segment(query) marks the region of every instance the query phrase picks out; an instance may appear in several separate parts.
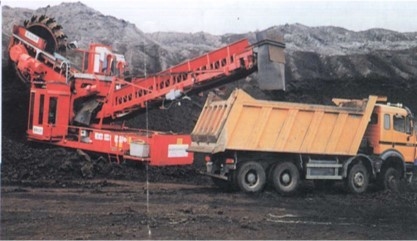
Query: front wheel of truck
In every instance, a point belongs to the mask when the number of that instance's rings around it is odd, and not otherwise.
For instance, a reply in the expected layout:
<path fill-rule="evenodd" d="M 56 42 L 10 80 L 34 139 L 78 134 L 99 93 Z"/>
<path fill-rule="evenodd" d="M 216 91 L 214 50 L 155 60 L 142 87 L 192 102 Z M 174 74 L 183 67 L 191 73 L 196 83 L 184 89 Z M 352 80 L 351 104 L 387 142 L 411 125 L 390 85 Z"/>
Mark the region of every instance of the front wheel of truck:
<path fill-rule="evenodd" d="M 237 173 L 236 180 L 239 187 L 242 191 L 252 193 L 261 191 L 264 187 L 266 183 L 266 174 L 264 169 L 261 164 L 260 164 L 256 162 L 250 161 L 244 163 L 238 168 Z"/>
<path fill-rule="evenodd" d="M 361 163 L 355 163 L 350 169 L 346 178 L 345 183 L 348 190 L 350 192 L 354 194 L 359 194 L 364 192 L 367 190 L 369 183 L 369 176 L 368 171 L 365 166 Z"/>

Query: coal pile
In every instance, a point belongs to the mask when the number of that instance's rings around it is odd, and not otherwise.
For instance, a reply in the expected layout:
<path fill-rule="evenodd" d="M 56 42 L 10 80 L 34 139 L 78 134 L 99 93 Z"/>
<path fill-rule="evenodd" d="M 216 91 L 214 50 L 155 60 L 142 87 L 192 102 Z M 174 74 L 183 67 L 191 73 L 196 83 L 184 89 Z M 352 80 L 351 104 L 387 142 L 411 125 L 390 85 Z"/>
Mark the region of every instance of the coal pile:
<path fill-rule="evenodd" d="M 123 180 L 146 181 L 146 165 L 141 163 L 126 162 L 119 164 L 109 161 L 101 156 L 90 154 L 87 158 L 82 152 L 58 147 L 50 146 L 45 144 L 18 142 L 3 136 L 2 143 L 2 162 L 1 175 L 3 184 L 18 184 L 32 186 L 67 186 L 75 180 L 94 179 L 112 179 Z M 150 182 L 184 182 L 192 183 L 205 182 L 205 178 L 198 173 L 197 166 L 148 167 L 148 177 Z"/>

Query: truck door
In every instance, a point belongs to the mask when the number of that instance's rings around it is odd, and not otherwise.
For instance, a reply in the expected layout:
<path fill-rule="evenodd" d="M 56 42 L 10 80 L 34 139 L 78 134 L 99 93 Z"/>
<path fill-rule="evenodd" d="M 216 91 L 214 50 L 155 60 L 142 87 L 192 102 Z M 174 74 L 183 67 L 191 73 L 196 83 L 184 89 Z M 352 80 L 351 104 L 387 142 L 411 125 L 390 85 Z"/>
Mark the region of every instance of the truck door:
<path fill-rule="evenodd" d="M 392 137 L 393 147 L 401 153 L 404 157 L 405 161 L 409 162 L 414 160 L 416 152 L 416 147 L 415 145 L 416 141 L 416 137 L 413 132 L 412 121 L 410 115 L 397 114 L 392 115 L 393 123 L 393 128 Z"/>

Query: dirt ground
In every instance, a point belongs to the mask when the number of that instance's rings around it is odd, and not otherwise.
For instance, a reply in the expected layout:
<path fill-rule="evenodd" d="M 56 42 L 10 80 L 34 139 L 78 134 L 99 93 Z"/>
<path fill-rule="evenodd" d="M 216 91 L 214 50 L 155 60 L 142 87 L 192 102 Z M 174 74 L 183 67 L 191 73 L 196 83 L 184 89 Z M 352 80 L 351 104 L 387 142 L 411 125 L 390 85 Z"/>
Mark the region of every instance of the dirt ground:
<path fill-rule="evenodd" d="M 47 181 L 35 181 L 21 182 L 17 185 L 3 185 L 1 189 L 1 239 L 8 239 L 417 239 L 417 231 L 415 224 L 417 220 L 417 182 L 399 193 L 371 190 L 363 195 L 348 194 L 338 185 L 331 190 L 320 191 L 314 190 L 311 183 L 304 183 L 299 193 L 292 197 L 284 197 L 268 189 L 259 194 L 250 195 L 239 192 L 224 192 L 213 186 L 207 177 L 199 176 L 196 183 L 178 178 L 169 182 L 150 182 L 147 189 L 146 181 L 107 180 L 101 179 L 67 181 L 63 183 Z"/>

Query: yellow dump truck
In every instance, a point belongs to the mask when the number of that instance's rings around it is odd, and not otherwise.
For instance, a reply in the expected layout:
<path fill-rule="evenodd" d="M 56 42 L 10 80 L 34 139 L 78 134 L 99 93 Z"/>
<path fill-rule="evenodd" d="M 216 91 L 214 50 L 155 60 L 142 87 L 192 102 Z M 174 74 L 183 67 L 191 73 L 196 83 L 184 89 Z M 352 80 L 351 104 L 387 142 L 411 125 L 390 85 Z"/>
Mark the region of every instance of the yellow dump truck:
<path fill-rule="evenodd" d="M 282 194 L 290 194 L 296 191 L 301 180 L 312 180 L 320 187 L 328 186 L 338 180 L 344 180 L 348 190 L 354 193 L 364 193 L 372 181 L 385 188 L 394 188 L 403 177 L 411 181 L 413 170 L 416 166 L 416 136 L 413 129 L 413 116 L 409 109 L 399 104 L 389 104 L 385 97 L 371 96 L 367 99 L 359 100 L 333 99 L 335 106 L 305 104 L 259 100 L 254 99 L 242 90 L 236 89 L 227 100 L 221 100 L 213 95 L 209 96 L 191 135 L 192 141 L 189 151 L 207 154 L 207 174 L 211 176 L 215 184 L 224 188 L 237 187 L 246 192 L 256 192 L 262 190 L 267 182 Z"/>

